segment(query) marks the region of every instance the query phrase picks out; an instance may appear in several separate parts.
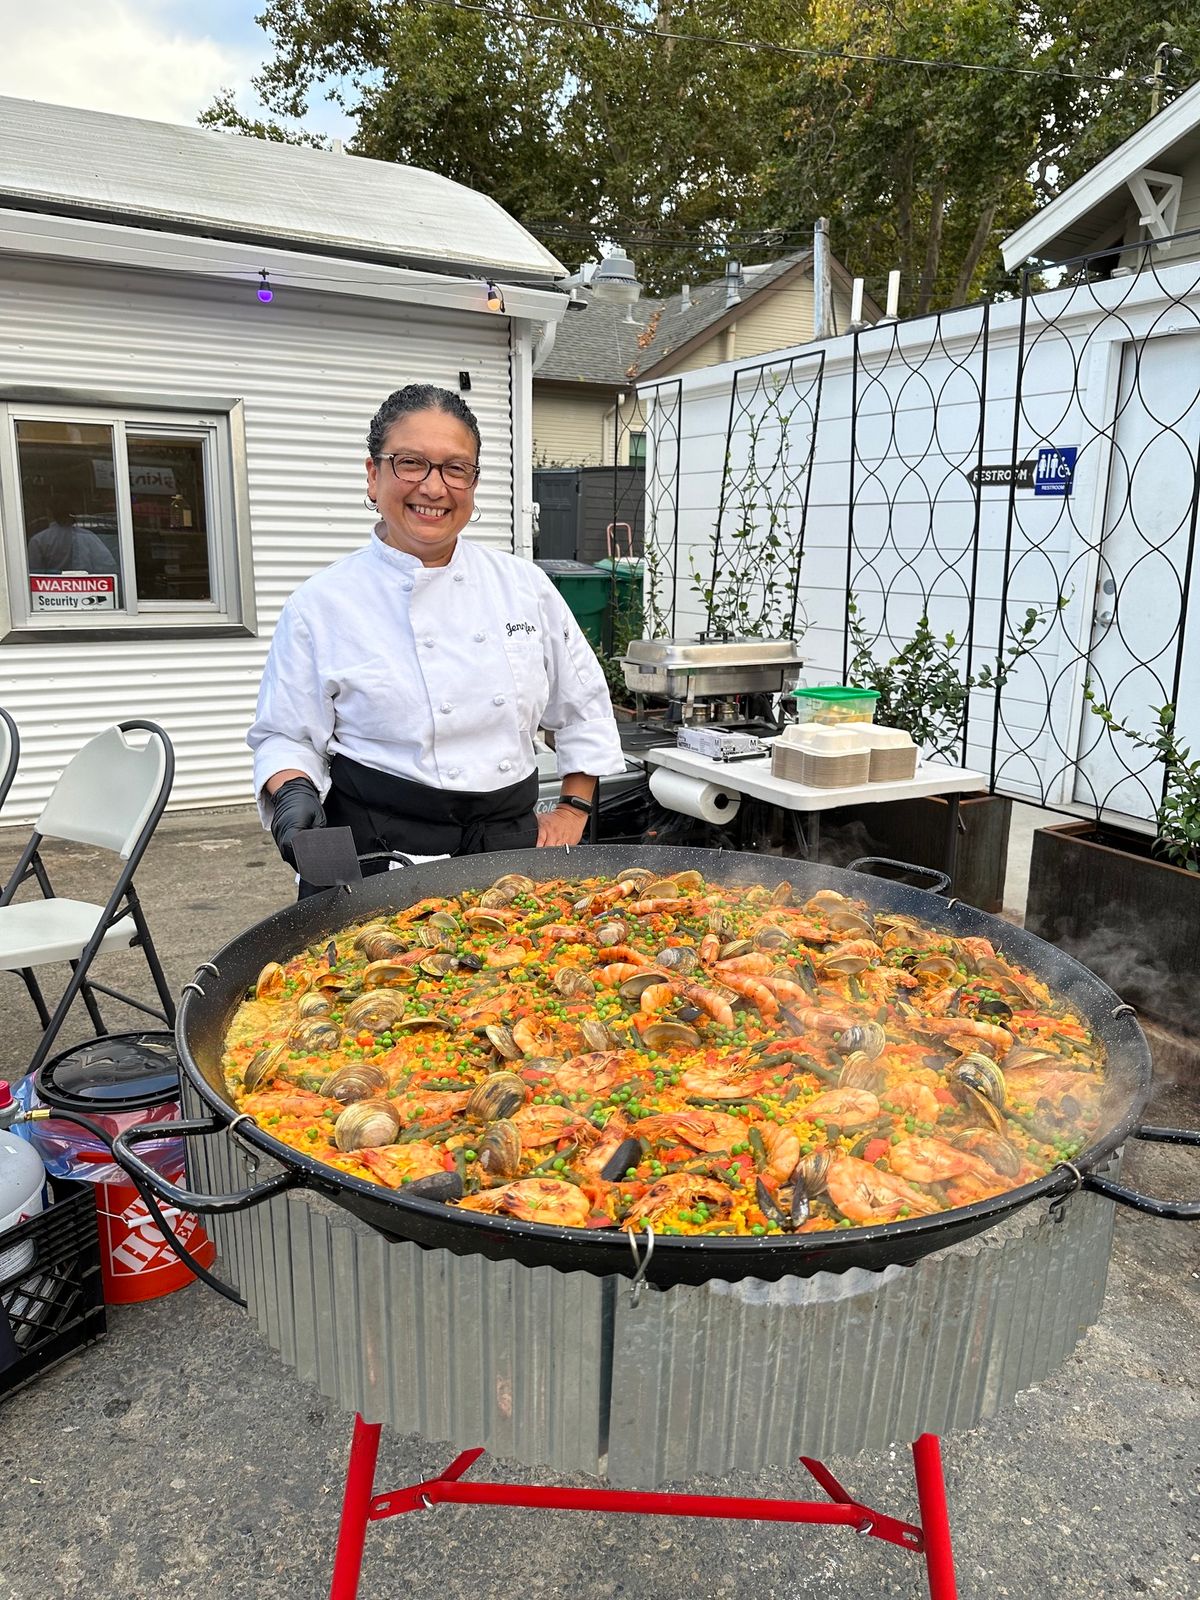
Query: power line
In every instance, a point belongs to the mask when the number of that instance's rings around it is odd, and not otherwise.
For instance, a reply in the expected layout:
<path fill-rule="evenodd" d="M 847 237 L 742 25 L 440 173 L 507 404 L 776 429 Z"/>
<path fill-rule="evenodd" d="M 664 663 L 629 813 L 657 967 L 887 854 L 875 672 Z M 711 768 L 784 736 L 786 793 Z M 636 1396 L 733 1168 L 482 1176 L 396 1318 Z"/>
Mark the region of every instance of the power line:
<path fill-rule="evenodd" d="M 629 22 L 603 22 L 585 18 L 555 17 L 519 9 L 504 9 L 474 0 L 427 0 L 428 4 L 464 12 L 489 16 L 506 23 L 516 20 L 543 24 L 550 27 L 627 35 L 663 42 L 667 41 L 780 55 L 792 58 L 857 62 L 874 65 L 908 66 L 939 70 L 959 70 L 978 74 L 1009 75 L 1036 78 L 1053 78 L 1095 83 L 1108 88 L 1130 85 L 1145 88 L 1153 87 L 1153 77 L 1118 77 L 1053 68 L 1021 67 L 882 54 L 873 55 L 842 49 L 791 46 L 769 41 L 732 38 L 724 36 L 677 32 Z"/>

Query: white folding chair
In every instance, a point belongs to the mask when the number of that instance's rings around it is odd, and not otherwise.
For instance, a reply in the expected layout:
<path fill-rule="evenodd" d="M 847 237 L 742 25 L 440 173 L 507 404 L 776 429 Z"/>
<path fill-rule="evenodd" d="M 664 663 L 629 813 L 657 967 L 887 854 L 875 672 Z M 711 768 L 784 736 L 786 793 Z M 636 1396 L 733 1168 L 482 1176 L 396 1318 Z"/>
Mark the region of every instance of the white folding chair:
<path fill-rule="evenodd" d="M 103 731 L 80 750 L 62 773 L 0 898 L 0 970 L 20 973 L 36 1006 L 44 1032 L 29 1069 L 42 1065 L 77 995 L 82 998 L 98 1035 L 107 1031 L 95 997 L 101 993 L 174 1026 L 175 1006 L 134 885 L 134 874 L 167 803 L 174 775 L 174 752 L 167 734 L 153 723 L 135 718 Z M 80 843 L 114 852 L 124 863 L 105 905 L 57 897 L 38 849 L 44 838 Z M 137 946 L 142 948 L 162 1006 L 160 1010 L 88 978 L 90 965 L 98 953 Z M 33 969 L 59 960 L 69 963 L 73 975 L 51 1016 Z M 19 887 L 35 879 L 43 897 L 13 903 Z M 151 737 L 139 748 L 125 736 L 140 729 Z"/>
<path fill-rule="evenodd" d="M 0 811 L 2 809 L 15 777 L 19 761 L 20 745 L 19 733 L 16 724 L 10 714 L 0 706 Z"/>

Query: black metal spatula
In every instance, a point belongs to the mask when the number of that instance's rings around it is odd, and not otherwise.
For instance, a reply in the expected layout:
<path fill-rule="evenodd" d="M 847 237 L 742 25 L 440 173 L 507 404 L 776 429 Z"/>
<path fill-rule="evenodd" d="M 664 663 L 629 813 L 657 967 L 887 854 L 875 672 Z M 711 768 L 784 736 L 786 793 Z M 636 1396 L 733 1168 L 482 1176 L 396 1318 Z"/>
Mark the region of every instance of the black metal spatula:
<path fill-rule="evenodd" d="M 360 881 L 362 872 L 351 829 L 347 827 L 325 827 L 300 831 L 293 835 L 291 842 L 298 871 L 302 880 L 316 888 L 341 886 Z"/>

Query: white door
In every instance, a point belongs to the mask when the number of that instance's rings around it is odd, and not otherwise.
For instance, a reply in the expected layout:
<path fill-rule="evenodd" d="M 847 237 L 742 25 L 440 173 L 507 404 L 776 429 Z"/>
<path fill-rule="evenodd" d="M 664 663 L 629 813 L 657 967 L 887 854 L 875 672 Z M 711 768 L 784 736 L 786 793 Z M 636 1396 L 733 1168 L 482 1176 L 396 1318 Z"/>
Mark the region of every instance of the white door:
<path fill-rule="evenodd" d="M 1179 669 L 1176 724 L 1185 744 L 1200 745 L 1200 578 L 1192 575 L 1186 617 L 1184 589 L 1195 532 L 1200 442 L 1200 329 L 1126 344 L 1122 355 L 1111 459 L 1104 509 L 1088 667 L 1094 692 L 1127 724 L 1149 734 L 1156 724 L 1155 709 L 1172 700 Z M 1084 707 L 1073 798 L 1083 806 L 1152 821 L 1161 792 L 1162 769 L 1149 753 L 1112 734 Z"/>

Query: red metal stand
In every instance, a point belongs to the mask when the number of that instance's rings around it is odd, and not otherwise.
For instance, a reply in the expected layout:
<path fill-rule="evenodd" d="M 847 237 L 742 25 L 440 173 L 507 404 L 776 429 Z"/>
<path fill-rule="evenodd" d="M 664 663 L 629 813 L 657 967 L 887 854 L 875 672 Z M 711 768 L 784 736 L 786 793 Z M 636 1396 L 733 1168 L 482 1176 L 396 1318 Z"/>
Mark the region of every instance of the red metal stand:
<path fill-rule="evenodd" d="M 511 1506 L 538 1509 L 578 1510 L 818 1524 L 849 1527 L 859 1534 L 898 1545 L 924 1557 L 930 1600 L 958 1600 L 939 1442 L 935 1435 L 922 1434 L 912 1445 L 921 1521 L 919 1526 L 892 1518 L 856 1501 L 821 1462 L 802 1457 L 801 1462 L 828 1496 L 829 1501 L 798 1501 L 612 1490 L 566 1489 L 462 1480 L 464 1475 L 483 1453 L 480 1448 L 463 1452 L 436 1478 L 376 1495 L 372 1493 L 381 1427 L 356 1416 L 329 1600 L 357 1600 L 367 1523 L 412 1511 L 431 1510 L 440 1503 Z"/>

